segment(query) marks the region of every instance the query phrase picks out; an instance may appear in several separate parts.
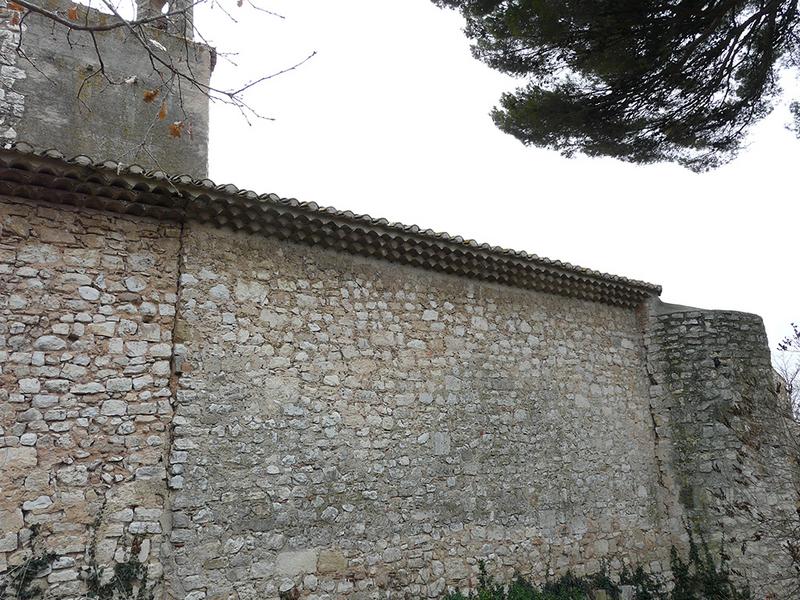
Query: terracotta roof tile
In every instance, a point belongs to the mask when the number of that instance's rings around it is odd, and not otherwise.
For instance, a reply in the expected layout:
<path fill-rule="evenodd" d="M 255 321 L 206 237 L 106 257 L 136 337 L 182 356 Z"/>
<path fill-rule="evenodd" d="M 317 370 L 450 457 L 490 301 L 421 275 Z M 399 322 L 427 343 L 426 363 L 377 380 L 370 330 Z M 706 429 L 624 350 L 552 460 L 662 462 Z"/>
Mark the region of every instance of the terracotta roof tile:
<path fill-rule="evenodd" d="M 527 253 L 510 250 L 419 227 L 317 205 L 241 189 L 232 184 L 218 185 L 208 179 L 197 180 L 188 175 L 170 176 L 160 170 L 147 170 L 137 165 L 125 165 L 111 161 L 96 161 L 86 156 L 67 157 L 55 150 L 42 150 L 20 142 L 0 148 L 0 193 L 165 219 L 199 221 L 278 237 L 300 243 L 325 246 L 334 250 L 369 256 L 494 282 L 612 304 L 632 307 L 661 292 L 660 286 L 604 273 Z"/>

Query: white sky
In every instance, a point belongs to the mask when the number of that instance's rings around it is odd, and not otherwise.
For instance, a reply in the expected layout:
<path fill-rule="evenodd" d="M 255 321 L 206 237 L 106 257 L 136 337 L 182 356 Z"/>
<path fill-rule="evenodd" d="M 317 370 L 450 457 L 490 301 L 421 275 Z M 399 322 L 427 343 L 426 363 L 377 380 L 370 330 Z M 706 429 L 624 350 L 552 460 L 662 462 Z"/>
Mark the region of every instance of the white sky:
<path fill-rule="evenodd" d="M 672 165 L 634 166 L 607 159 L 565 159 L 555 152 L 525 147 L 495 128 L 488 114 L 503 91 L 515 88 L 515 82 L 472 59 L 459 15 L 436 8 L 429 0 L 260 0 L 261 6 L 286 15 L 285 21 L 245 8 L 231 10 L 240 22 L 231 24 L 218 9 L 203 8 L 196 17 L 198 27 L 221 52 L 238 52 L 235 67 L 220 58 L 213 81 L 217 86 L 231 86 L 292 65 L 316 49 L 318 55 L 301 68 L 259 86 L 248 97 L 250 104 L 276 121 L 255 121 L 251 126 L 232 108 L 214 105 L 211 112 L 210 175 L 215 181 L 403 222 L 663 285 L 663 301 L 703 307 L 752 311 L 764 317 L 772 348 L 800 316 L 800 280 L 797 276 L 800 205 L 797 201 L 800 142 L 784 128 L 789 111 L 779 110 L 756 130 L 749 147 L 735 163 L 701 176 Z"/>

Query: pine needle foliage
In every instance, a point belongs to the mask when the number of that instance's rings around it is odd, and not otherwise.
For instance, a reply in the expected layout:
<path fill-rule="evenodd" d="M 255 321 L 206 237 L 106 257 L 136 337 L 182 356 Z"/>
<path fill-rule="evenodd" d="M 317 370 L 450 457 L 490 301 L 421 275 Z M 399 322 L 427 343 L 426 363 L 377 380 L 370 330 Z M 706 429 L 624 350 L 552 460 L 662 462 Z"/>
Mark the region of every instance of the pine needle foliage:
<path fill-rule="evenodd" d="M 527 144 L 556 149 L 568 156 L 578 153 L 594 156 L 609 156 L 637 163 L 673 161 L 700 172 L 731 160 L 738 152 L 750 127 L 769 113 L 782 92 L 778 81 L 780 72 L 797 71 L 800 64 L 800 18 L 796 0 L 432 0 L 436 5 L 457 9 L 466 19 L 465 33 L 473 42 L 473 55 L 495 69 L 527 80 L 527 84 L 503 96 L 492 117 L 499 128 Z M 792 106 L 800 125 L 800 103 Z"/>

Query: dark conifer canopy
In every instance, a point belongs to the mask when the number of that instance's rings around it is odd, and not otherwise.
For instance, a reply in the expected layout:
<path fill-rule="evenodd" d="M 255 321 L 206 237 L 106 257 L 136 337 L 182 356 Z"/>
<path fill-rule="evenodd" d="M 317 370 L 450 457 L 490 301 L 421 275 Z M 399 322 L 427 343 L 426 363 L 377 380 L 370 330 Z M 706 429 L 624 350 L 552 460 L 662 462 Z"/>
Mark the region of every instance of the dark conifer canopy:
<path fill-rule="evenodd" d="M 527 144 L 557 149 L 566 155 L 610 156 L 637 163 L 675 161 L 694 170 L 706 170 L 734 158 L 749 127 L 770 112 L 781 91 L 777 81 L 780 69 L 796 69 L 800 60 L 800 30 L 796 0 L 436 0 L 439 6 L 455 8 L 466 17 L 466 33 L 473 41 L 474 55 L 495 69 L 527 79 L 529 84 L 503 96 L 492 116 L 499 127 Z"/>

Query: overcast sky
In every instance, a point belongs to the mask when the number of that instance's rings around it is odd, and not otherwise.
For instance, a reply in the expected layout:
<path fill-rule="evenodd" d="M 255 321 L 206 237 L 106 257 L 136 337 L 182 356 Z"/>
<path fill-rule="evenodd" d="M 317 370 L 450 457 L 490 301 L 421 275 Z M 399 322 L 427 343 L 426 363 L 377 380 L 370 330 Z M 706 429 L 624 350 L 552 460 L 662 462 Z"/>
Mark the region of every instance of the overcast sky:
<path fill-rule="evenodd" d="M 248 98 L 253 107 L 276 120 L 247 122 L 233 109 L 215 105 L 211 111 L 210 175 L 215 181 L 404 222 L 662 285 L 664 302 L 755 312 L 764 317 L 772 348 L 800 316 L 798 170 L 800 166 L 800 143 L 784 128 L 789 112 L 781 107 L 754 132 L 750 146 L 735 162 L 714 172 L 699 176 L 674 165 L 636 166 L 605 159 L 566 159 L 552 151 L 528 148 L 496 129 L 488 115 L 502 92 L 518 84 L 472 59 L 459 15 L 438 9 L 428 0 L 277 0 L 259 4 L 286 16 L 283 20 L 244 8 L 232 11 L 240 20 L 231 24 L 219 10 L 201 9 L 197 24 L 221 52 L 238 52 L 235 66 L 220 58 L 213 80 L 217 86 L 233 85 L 290 66 L 316 50 L 317 56 L 300 68 L 255 88 Z"/>

